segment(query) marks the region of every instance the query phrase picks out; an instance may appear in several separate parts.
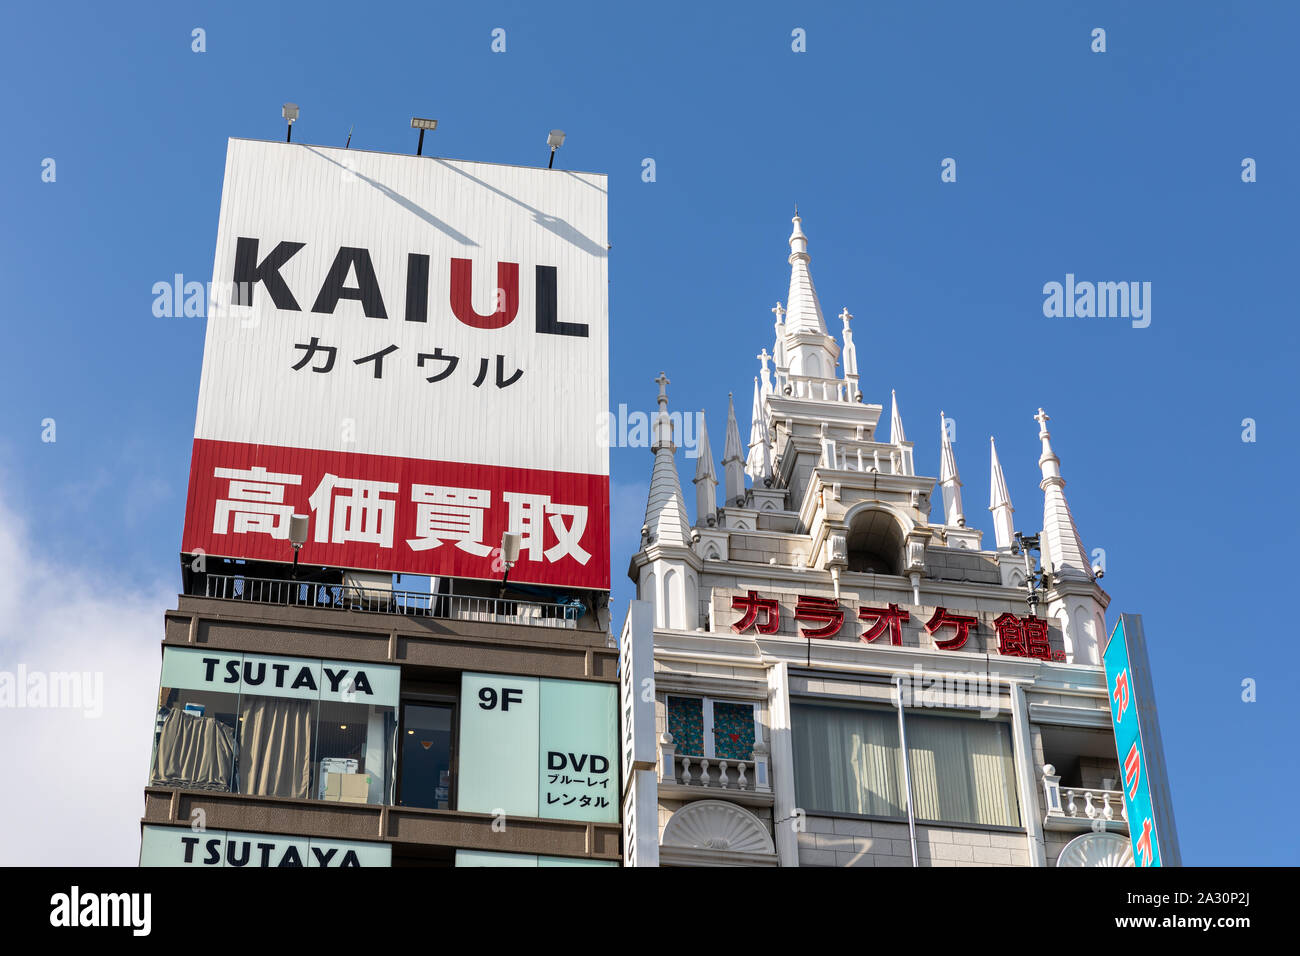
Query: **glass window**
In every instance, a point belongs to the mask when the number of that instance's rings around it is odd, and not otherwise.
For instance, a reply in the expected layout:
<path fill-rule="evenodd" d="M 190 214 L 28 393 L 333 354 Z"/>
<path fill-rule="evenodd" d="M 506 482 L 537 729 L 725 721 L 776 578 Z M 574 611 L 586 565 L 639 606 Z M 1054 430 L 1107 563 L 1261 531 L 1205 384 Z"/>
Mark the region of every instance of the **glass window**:
<path fill-rule="evenodd" d="M 698 698 L 679 697 L 669 696 L 667 703 L 669 732 L 674 738 L 676 752 L 680 754 L 704 756 L 703 713 L 703 701 Z"/>
<path fill-rule="evenodd" d="M 732 760 L 752 760 L 755 741 L 754 704 L 714 700 L 709 698 L 700 698 L 669 696 L 667 702 L 669 732 L 673 735 L 677 754 Z"/>
<path fill-rule="evenodd" d="M 714 701 L 712 706 L 713 714 L 713 732 L 715 756 L 722 759 L 753 760 L 755 727 L 753 705 L 749 704 Z"/>
<path fill-rule="evenodd" d="M 250 695 L 245 694 L 241 701 L 238 770 L 239 794 L 307 799 L 311 794 L 312 762 L 318 701 Z"/>
<path fill-rule="evenodd" d="M 906 799 L 898 752 L 897 711 L 831 706 L 801 702 L 792 704 L 793 740 L 797 801 L 810 810 L 901 818 L 906 818 Z M 962 717 L 907 713 L 906 724 L 914 809 L 918 820 L 926 822 L 1010 826 L 1020 826 L 1009 726 L 1002 722 Z"/>
<path fill-rule="evenodd" d="M 908 713 L 906 722 L 914 807 L 918 819 L 960 823 L 1020 826 L 1009 726 L 1003 722 L 973 718 L 959 718 Z"/>
<path fill-rule="evenodd" d="M 317 798 L 336 802 L 375 803 L 395 803 L 384 782 L 392 780 L 393 742 L 396 735 L 396 708 L 354 703 L 321 701 L 314 768 L 315 777 L 313 793 Z"/>
<path fill-rule="evenodd" d="M 160 690 L 150 782 L 150 786 L 222 792 L 230 792 L 233 786 L 240 697 L 236 694 L 163 686 Z"/>
<path fill-rule="evenodd" d="M 896 714 L 892 712 L 792 703 L 792 745 L 794 753 L 796 796 L 799 806 L 812 810 L 892 817 L 907 816 L 898 762 L 898 731 Z"/>
<path fill-rule="evenodd" d="M 402 751 L 400 804 L 404 806 L 450 810 L 452 742 L 452 705 L 404 703 L 402 710 Z"/>
<path fill-rule="evenodd" d="M 242 654 L 208 653 L 200 650 L 166 648 L 164 654 L 150 780 L 151 786 L 230 793 L 234 789 L 239 721 L 239 688 Z"/>
<path fill-rule="evenodd" d="M 291 798 L 363 803 L 392 803 L 391 786 L 400 670 L 396 666 L 211 651 L 193 648 L 165 648 L 150 785 Z"/>

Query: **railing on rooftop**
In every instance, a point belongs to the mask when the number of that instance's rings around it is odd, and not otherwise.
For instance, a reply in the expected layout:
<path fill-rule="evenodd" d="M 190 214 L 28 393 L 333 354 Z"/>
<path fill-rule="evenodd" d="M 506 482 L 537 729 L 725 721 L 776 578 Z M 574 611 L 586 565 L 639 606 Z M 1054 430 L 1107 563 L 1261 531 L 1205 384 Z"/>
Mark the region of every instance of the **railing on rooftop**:
<path fill-rule="evenodd" d="M 574 628 L 583 608 L 570 604 L 399 590 L 340 584 L 327 584 L 232 575 L 208 574 L 195 596 L 263 604 L 382 613 L 447 619 L 568 628 Z"/>
<path fill-rule="evenodd" d="M 786 373 L 778 375 L 778 384 L 781 394 L 798 399 L 843 402 L 857 402 L 857 397 L 850 392 L 849 383 L 838 379 Z"/>
<path fill-rule="evenodd" d="M 907 446 L 885 446 L 879 443 L 857 441 L 850 439 L 840 439 L 822 438 L 821 466 L 830 469 L 900 475 L 914 475 L 912 448 Z"/>

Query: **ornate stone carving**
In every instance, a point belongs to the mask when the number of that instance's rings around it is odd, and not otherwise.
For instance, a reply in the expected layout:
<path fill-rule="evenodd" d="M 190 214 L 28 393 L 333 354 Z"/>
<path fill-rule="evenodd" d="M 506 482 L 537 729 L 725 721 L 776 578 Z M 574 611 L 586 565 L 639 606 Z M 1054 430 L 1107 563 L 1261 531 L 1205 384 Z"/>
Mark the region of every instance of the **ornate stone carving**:
<path fill-rule="evenodd" d="M 665 827 L 662 839 L 662 846 L 677 846 L 711 850 L 770 854 L 775 853 L 773 841 L 765 825 L 753 814 L 744 808 L 723 800 L 703 800 L 688 804 L 672 815 Z"/>
<path fill-rule="evenodd" d="M 1062 849 L 1057 861 L 1057 867 L 1133 867 L 1134 863 L 1131 843 L 1127 836 L 1108 832 L 1092 832 L 1082 835 L 1073 840 Z"/>

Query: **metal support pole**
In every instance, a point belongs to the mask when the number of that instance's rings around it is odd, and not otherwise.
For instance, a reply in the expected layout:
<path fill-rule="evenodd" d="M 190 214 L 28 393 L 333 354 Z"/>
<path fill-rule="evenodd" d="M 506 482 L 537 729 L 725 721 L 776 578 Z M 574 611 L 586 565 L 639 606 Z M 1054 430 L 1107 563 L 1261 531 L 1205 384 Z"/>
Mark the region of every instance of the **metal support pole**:
<path fill-rule="evenodd" d="M 903 700 L 901 687 L 902 679 L 901 675 L 894 678 L 894 684 L 897 694 L 900 749 L 900 756 L 903 767 L 912 860 L 913 867 L 919 867 L 915 820 L 906 737 Z"/>

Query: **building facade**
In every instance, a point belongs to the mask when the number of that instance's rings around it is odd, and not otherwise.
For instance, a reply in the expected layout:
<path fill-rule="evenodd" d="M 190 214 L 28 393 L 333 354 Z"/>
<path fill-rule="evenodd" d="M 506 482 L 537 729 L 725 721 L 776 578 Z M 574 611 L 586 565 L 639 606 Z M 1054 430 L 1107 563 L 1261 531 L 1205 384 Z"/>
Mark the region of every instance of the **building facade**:
<path fill-rule="evenodd" d="M 796 214 L 789 242 L 790 287 L 784 307 L 778 302 L 772 350 L 759 353 L 747 447 L 731 400 L 718 476 L 706 432 L 695 465 L 696 519 L 689 520 L 678 471 L 666 376 L 660 376 L 652 474 L 640 545 L 627 570 L 637 592 L 624 632 L 624 800 L 625 860 L 629 865 L 1000 866 L 1134 865 L 1103 657 L 1109 599 L 1091 565 L 1064 494 L 1065 483 L 1045 412 L 1037 410 L 1042 523 L 1034 506 L 1033 537 L 1021 536 L 995 447 L 990 444 L 992 540 L 967 520 L 948 422 L 941 414 L 937 477 L 924 475 L 892 392 L 889 417 L 861 389 L 850 313 L 841 311 L 841 342 L 829 334 L 811 277 L 807 239 Z M 1153 774 L 1164 774 L 1157 735 L 1146 743 Z M 1166 863 L 1176 861 L 1176 835 L 1163 833 Z M 943 519 L 930 520 L 932 497 L 939 495 Z"/>
<path fill-rule="evenodd" d="M 560 448 L 542 435 L 589 423 L 608 404 L 605 177 L 598 175 L 233 139 L 228 152 L 181 557 L 182 591 L 164 623 L 156 724 L 144 794 L 141 866 L 614 865 L 619 863 L 617 650 L 608 637 L 608 451 L 579 441 Z"/>

